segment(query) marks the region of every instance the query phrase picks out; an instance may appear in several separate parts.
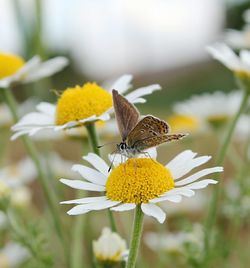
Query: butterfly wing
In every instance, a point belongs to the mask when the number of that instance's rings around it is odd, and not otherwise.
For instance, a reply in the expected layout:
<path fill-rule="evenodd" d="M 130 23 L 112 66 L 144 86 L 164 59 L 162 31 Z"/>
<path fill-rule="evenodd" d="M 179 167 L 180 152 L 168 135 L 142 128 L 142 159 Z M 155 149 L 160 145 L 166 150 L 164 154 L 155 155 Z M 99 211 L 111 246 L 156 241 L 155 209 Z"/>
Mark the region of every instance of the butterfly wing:
<path fill-rule="evenodd" d="M 143 139 L 145 140 L 140 140 L 135 143 L 134 146 L 136 148 L 140 151 L 142 151 L 150 148 L 153 147 L 157 146 L 163 143 L 181 139 L 187 135 L 188 134 L 166 134 L 168 135 L 156 136 L 148 138 Z"/>
<path fill-rule="evenodd" d="M 140 114 L 139 113 L 135 106 L 122 96 L 116 90 L 112 90 L 113 101 L 114 111 L 115 109 L 115 114 L 118 126 L 122 139 L 124 142 L 126 140 L 128 135 L 130 132 L 136 125 L 139 119 Z"/>
<path fill-rule="evenodd" d="M 136 142 L 153 137 L 160 137 L 167 134 L 169 132 L 169 128 L 168 124 L 164 121 L 160 119 L 150 115 L 148 115 L 141 119 L 131 131 L 128 135 L 127 140 L 128 146 L 133 147 Z"/>

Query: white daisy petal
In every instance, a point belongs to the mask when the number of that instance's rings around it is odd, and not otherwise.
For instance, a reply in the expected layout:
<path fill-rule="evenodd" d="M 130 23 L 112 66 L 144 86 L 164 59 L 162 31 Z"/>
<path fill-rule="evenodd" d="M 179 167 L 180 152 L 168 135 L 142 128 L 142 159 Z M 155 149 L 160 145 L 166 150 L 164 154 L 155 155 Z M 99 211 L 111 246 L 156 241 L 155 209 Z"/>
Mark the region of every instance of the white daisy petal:
<path fill-rule="evenodd" d="M 185 186 L 191 189 L 201 189 L 206 187 L 210 184 L 217 184 L 218 182 L 218 181 L 210 179 L 207 179 L 203 180 L 196 182 L 193 183 L 188 185 L 189 186 Z"/>
<path fill-rule="evenodd" d="M 85 204 L 81 205 L 78 205 L 73 208 L 70 211 L 66 212 L 70 215 L 74 215 L 79 214 L 79 211 L 85 211 L 100 210 L 109 208 L 114 206 L 120 203 L 119 201 L 103 200 L 105 201 L 90 203 Z"/>
<path fill-rule="evenodd" d="M 135 204 L 131 203 L 125 203 L 127 204 L 122 204 L 115 207 L 112 207 L 111 210 L 120 212 L 123 211 L 133 210 L 136 206 Z"/>
<path fill-rule="evenodd" d="M 202 156 L 200 157 L 199 157 L 187 160 L 185 164 L 184 166 L 183 164 L 183 168 L 181 168 L 180 167 L 179 172 L 175 172 L 176 177 L 175 175 L 174 179 L 176 180 L 182 177 L 196 167 L 197 167 L 207 162 L 211 159 L 211 156 Z"/>
<path fill-rule="evenodd" d="M 143 96 L 148 95 L 157 90 L 160 90 L 161 88 L 161 86 L 157 84 L 153 84 L 155 85 L 146 86 L 146 87 L 139 88 L 130 93 L 126 95 L 127 100 L 131 101 L 129 102 L 133 102 L 137 99 Z"/>
<path fill-rule="evenodd" d="M 149 216 L 151 216 L 155 218 L 161 223 L 163 223 L 164 222 L 166 218 L 166 214 L 165 213 L 161 208 L 154 204 L 148 203 L 147 204 L 143 204 L 142 203 L 141 208 L 143 212 L 143 213 Z"/>
<path fill-rule="evenodd" d="M 89 212 L 89 210 L 87 210 L 83 207 L 81 206 L 83 205 L 79 205 L 74 207 L 68 211 L 67 212 L 68 215 L 72 215 L 72 216 L 76 215 L 85 214 Z"/>
<path fill-rule="evenodd" d="M 60 202 L 60 204 L 79 204 L 92 203 L 96 202 L 105 201 L 107 198 L 105 196 L 102 196 L 98 197 L 90 197 L 78 199 L 65 201 Z"/>
<path fill-rule="evenodd" d="M 88 155 L 83 157 L 83 159 L 87 161 L 88 162 L 99 171 L 106 176 L 108 176 L 108 171 L 109 167 L 103 159 L 99 156 L 93 153 L 89 153 Z"/>
<path fill-rule="evenodd" d="M 240 69 L 240 63 L 239 59 L 235 53 L 234 54 L 233 50 L 226 45 L 222 43 L 215 43 L 214 45 L 210 46 L 207 47 L 207 51 L 216 59 L 223 63 L 225 66 L 232 70 Z"/>
<path fill-rule="evenodd" d="M 13 83 L 20 81 L 22 81 L 23 84 L 26 80 L 25 80 L 30 71 L 37 68 L 41 63 L 41 58 L 38 56 L 34 56 L 34 57 L 25 63 L 22 68 L 21 68 L 14 74 L 5 78 L 1 79 L 0 80 L 0 87 L 4 87 L 2 88 L 8 87 Z"/>
<path fill-rule="evenodd" d="M 105 187 L 101 185 L 97 185 L 92 183 L 85 182 L 80 180 L 74 180 L 64 179 L 60 179 L 60 182 L 69 186 L 72 188 L 81 190 L 96 191 L 102 192 L 105 191 Z"/>
<path fill-rule="evenodd" d="M 52 75 L 58 72 L 68 65 L 69 62 L 67 58 L 63 57 L 57 57 L 41 63 L 37 68 L 33 68 L 28 74 L 25 80 L 25 82 L 30 82 L 38 80 Z"/>
<path fill-rule="evenodd" d="M 190 176 L 175 183 L 176 186 L 180 186 L 188 184 L 193 182 L 197 180 L 202 177 L 212 173 L 222 172 L 223 171 L 223 167 L 212 167 L 214 168 L 210 168 L 204 169 L 195 173 Z"/>
<path fill-rule="evenodd" d="M 90 182 L 95 183 L 93 184 L 104 185 L 106 184 L 107 176 L 106 176 L 100 172 L 88 167 L 82 165 L 76 164 L 77 165 L 73 165 L 72 170 L 77 172 L 84 178 Z"/>
<path fill-rule="evenodd" d="M 250 52 L 247 50 L 241 50 L 240 53 L 240 58 L 242 62 L 244 68 L 248 70 L 250 70 Z"/>
<path fill-rule="evenodd" d="M 56 111 L 56 105 L 46 102 L 43 102 L 39 103 L 36 107 L 36 108 L 38 111 L 50 116 L 55 117 Z"/>
<path fill-rule="evenodd" d="M 167 195 L 169 196 L 164 196 L 156 198 L 152 200 L 149 201 L 152 203 L 157 203 L 163 201 L 168 201 L 172 202 L 177 203 L 181 202 L 182 198 L 182 196 L 180 195 Z"/>
<path fill-rule="evenodd" d="M 191 197 L 195 194 L 194 191 L 191 190 L 184 186 L 185 187 L 181 187 L 175 188 L 171 190 L 170 190 L 164 194 L 160 196 L 163 196 L 161 197 L 165 196 L 180 195 L 186 196 L 187 197 Z"/>
<path fill-rule="evenodd" d="M 125 93 L 131 86 L 131 82 L 133 78 L 133 76 L 129 74 L 126 74 L 124 75 L 119 78 L 112 84 L 108 90 L 111 91 L 114 89 L 115 89 L 121 94 Z"/>
<path fill-rule="evenodd" d="M 175 179 L 179 178 L 185 172 L 186 168 L 186 163 L 192 159 L 198 154 L 196 153 L 195 153 L 190 150 L 185 150 L 179 154 L 166 165 L 166 167 L 170 170 L 173 177 Z"/>

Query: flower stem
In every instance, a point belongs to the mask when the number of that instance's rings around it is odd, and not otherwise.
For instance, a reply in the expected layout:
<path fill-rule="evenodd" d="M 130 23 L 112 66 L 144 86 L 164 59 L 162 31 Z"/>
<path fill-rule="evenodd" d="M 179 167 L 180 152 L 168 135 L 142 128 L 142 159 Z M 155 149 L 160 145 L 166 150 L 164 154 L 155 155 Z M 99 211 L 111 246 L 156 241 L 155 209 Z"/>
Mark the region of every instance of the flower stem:
<path fill-rule="evenodd" d="M 27 136 L 22 136 L 22 140 L 28 153 L 32 160 L 37 170 L 38 174 L 38 178 L 42 186 L 43 192 L 47 201 L 48 206 L 50 210 L 56 232 L 62 243 L 67 258 L 69 253 L 67 244 L 65 240 L 64 231 L 63 233 L 61 222 L 57 205 L 59 203 L 49 183 L 48 179 L 45 174 L 39 158 L 39 154 L 31 141 Z M 11 112 L 14 122 L 17 122 L 19 118 L 17 108 L 16 102 L 10 88 L 8 89 L 0 89 L 3 93 L 4 98 Z"/>
<path fill-rule="evenodd" d="M 135 214 L 133 226 L 133 230 L 132 237 L 129 250 L 129 254 L 128 261 L 126 267 L 127 268 L 134 268 L 135 266 L 139 248 L 142 231 L 143 225 L 143 213 L 141 209 L 140 205 L 137 205 L 135 212 Z"/>
<path fill-rule="evenodd" d="M 210 253 L 210 240 L 213 227 L 216 221 L 217 214 L 218 208 L 218 204 L 220 195 L 221 187 L 219 187 L 223 184 L 221 184 L 220 182 L 214 189 L 209 208 L 207 217 L 205 223 L 205 234 L 204 243 L 206 255 L 205 258 L 205 263 Z M 228 148 L 235 128 L 239 118 L 242 113 L 245 109 L 247 105 L 248 99 L 250 92 L 250 91 L 246 89 L 245 88 L 243 97 L 240 106 L 231 123 L 221 146 L 218 156 L 216 160 L 216 166 L 219 166 L 223 164 L 226 154 Z M 220 177 L 219 173 L 216 177 L 218 180 Z"/>
<path fill-rule="evenodd" d="M 93 152 L 100 156 L 100 151 L 98 147 L 98 138 L 96 132 L 95 124 L 93 123 L 89 123 L 85 125 L 88 132 L 88 136 L 89 142 L 92 148 Z M 115 222 L 114 217 L 111 211 L 108 208 L 108 215 L 110 223 L 111 228 L 113 232 L 116 232 L 117 230 Z"/>

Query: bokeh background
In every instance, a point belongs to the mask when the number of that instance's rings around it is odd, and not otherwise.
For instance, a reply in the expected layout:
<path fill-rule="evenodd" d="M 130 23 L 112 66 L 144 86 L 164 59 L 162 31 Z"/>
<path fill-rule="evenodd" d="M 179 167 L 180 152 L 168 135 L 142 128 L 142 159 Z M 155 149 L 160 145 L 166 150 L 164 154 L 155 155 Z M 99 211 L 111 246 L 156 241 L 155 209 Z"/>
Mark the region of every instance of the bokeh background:
<path fill-rule="evenodd" d="M 112 80 L 123 74 L 130 74 L 134 76 L 133 83 L 135 87 L 159 83 L 163 89 L 147 97 L 147 103 L 137 106 L 143 114 L 149 113 L 166 119 L 176 101 L 182 101 L 194 94 L 218 91 L 229 92 L 237 88 L 233 76 L 223 65 L 213 60 L 204 47 L 224 38 L 225 28 L 242 29 L 244 23 L 243 12 L 250 7 L 250 1 L 238 0 L 126 0 L 90 0 L 0 0 L 0 52 L 17 53 L 27 60 L 38 53 L 44 60 L 52 57 L 62 55 L 70 59 L 69 66 L 51 78 L 40 81 L 31 85 L 15 87 L 14 94 L 20 103 L 32 99 L 25 109 L 31 112 L 39 101 L 55 102 L 59 93 L 68 87 L 91 81 L 99 83 Z M 46 156 L 50 151 L 57 152 L 64 160 L 62 166 L 59 162 L 53 162 L 53 174 L 58 178 L 70 169 L 71 163 L 80 162 L 81 156 L 89 151 L 87 139 L 82 149 L 79 138 L 55 139 L 49 139 L 35 141 L 41 153 Z M 249 267 L 250 259 L 248 255 L 249 241 L 249 225 L 245 224 L 238 236 L 245 236 L 231 252 L 222 250 L 216 264 L 222 267 Z M 211 132 L 204 138 L 191 139 L 175 146 L 161 147 L 159 153 L 164 162 L 172 158 L 174 153 L 189 148 L 200 153 L 215 155 L 219 142 Z M 1 126 L 0 139 L 0 169 L 21 160 L 25 155 L 24 149 L 20 141 L 10 142 L 10 126 Z M 176 231 L 197 221 L 201 222 L 204 218 L 202 210 L 195 211 L 196 202 L 194 197 L 193 213 L 187 217 L 186 210 L 179 206 L 182 212 L 168 221 L 168 226 L 156 227 L 150 219 L 145 230 L 157 230 L 161 228 Z M 43 199 L 39 186 L 34 182 L 31 186 L 33 194 L 32 200 L 37 208 L 36 213 L 38 219 L 43 207 Z M 148 248 L 144 242 L 143 251 L 146 258 L 140 262 L 142 267 L 150 267 L 158 255 Z M 132 223 L 132 215 L 126 213 L 117 219 L 121 226 L 121 233 L 125 238 L 129 238 L 129 230 L 123 221 Z M 94 238 L 99 235 L 104 221 L 100 220 L 96 222 Z M 167 260 L 160 267 L 171 267 L 172 258 Z M 209 191 L 203 200 L 196 200 L 206 204 L 210 197 Z M 5 120 L 6 113 L 0 111 L 0 119 Z M 188 267 L 182 261 L 174 267 Z M 105 147 L 102 152 L 110 152 L 113 147 Z M 233 170 L 228 161 L 227 175 Z M 109 141 L 111 136 L 105 136 L 101 142 Z M 227 227 L 228 222 L 222 220 L 221 224 Z M 100 214 L 97 218 L 102 219 L 104 214 Z M 225 243 L 224 236 L 220 242 Z M 67 193 L 71 198 L 73 193 Z M 206 211 L 206 205 L 201 209 Z"/>

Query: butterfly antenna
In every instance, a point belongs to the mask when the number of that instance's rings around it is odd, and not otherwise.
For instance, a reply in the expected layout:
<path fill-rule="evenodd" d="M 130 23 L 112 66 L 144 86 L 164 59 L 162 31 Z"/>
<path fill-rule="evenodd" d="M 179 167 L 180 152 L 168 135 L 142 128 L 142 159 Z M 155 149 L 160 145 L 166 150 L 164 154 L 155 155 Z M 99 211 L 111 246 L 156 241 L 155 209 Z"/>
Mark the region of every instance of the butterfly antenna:
<path fill-rule="evenodd" d="M 97 148 L 101 148 L 107 145 L 113 144 L 117 144 L 119 142 L 108 142 L 110 143 L 106 143 L 102 145 L 98 145 Z"/>
<path fill-rule="evenodd" d="M 112 152 L 111 155 L 113 154 L 114 154 L 114 155 L 108 170 L 108 174 L 109 173 L 113 165 L 114 159 L 115 161 L 116 154 L 113 153 L 116 153 L 118 151 L 116 150 Z"/>

